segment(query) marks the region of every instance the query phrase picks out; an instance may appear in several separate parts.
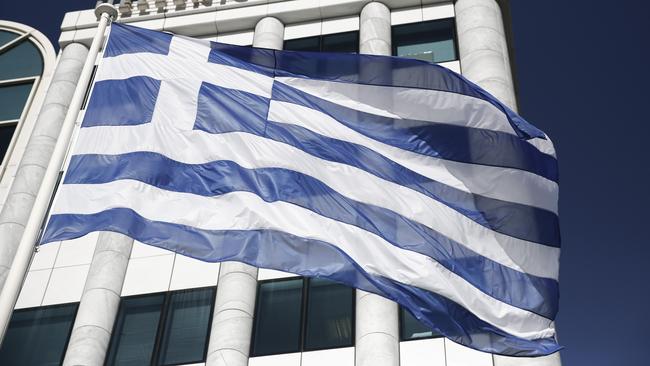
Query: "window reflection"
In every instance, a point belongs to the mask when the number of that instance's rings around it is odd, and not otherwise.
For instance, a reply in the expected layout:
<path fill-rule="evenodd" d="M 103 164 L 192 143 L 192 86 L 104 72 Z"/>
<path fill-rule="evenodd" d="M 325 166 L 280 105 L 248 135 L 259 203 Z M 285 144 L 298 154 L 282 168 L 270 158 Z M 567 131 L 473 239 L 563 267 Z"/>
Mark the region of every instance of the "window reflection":
<path fill-rule="evenodd" d="M 438 63 L 450 61 L 457 59 L 455 42 L 455 29 L 454 20 L 452 18 L 425 22 L 400 25 L 392 27 L 392 35 L 393 55 L 397 56 L 417 59 L 434 63 Z"/>
<path fill-rule="evenodd" d="M 0 53 L 0 80 L 21 78 L 41 75 L 43 68 L 43 60 L 39 50 L 32 42 L 24 40 L 17 45 L 12 46 Z"/>
<path fill-rule="evenodd" d="M 409 312 L 405 308 L 401 307 L 400 308 L 399 318 L 400 322 L 400 340 L 402 341 L 419 339 L 428 338 L 441 337 L 442 335 L 432 330 L 427 326 L 423 324 L 419 321 Z"/>
<path fill-rule="evenodd" d="M 0 163 L 6 154 L 14 132 L 17 124 L 5 124 L 0 126 Z"/>
<path fill-rule="evenodd" d="M 106 365 L 124 366 L 149 365 L 174 365 L 205 362 L 206 353 L 216 288 L 203 288 L 122 298 L 107 357 Z"/>
<path fill-rule="evenodd" d="M 359 43 L 357 30 L 350 32 L 338 33 L 288 40 L 284 42 L 284 49 L 292 51 L 332 52 L 343 53 L 354 53 L 358 52 Z"/>
<path fill-rule="evenodd" d="M 296 352 L 300 350 L 301 316 L 303 289 L 303 279 L 293 279 L 259 283 L 258 289 L 253 340 L 252 345 L 252 354 L 256 356 L 272 354 Z"/>
<path fill-rule="evenodd" d="M 354 340 L 354 289 L 328 280 L 315 278 L 311 279 L 294 278 L 261 282 L 259 286 L 252 343 L 252 356 L 257 356 L 353 346 Z"/>
<path fill-rule="evenodd" d="M 0 350 L 0 365 L 43 366 L 54 366 L 62 363 L 67 343 L 73 324 L 78 304 L 67 304 L 40 308 L 15 310 Z"/>
<path fill-rule="evenodd" d="M 203 360 L 206 349 L 212 309 L 212 302 L 214 295 L 213 289 L 202 289 L 200 290 L 181 291 L 172 294 L 169 303 L 169 308 L 163 335 L 159 364 L 164 365 L 199 362 Z"/>

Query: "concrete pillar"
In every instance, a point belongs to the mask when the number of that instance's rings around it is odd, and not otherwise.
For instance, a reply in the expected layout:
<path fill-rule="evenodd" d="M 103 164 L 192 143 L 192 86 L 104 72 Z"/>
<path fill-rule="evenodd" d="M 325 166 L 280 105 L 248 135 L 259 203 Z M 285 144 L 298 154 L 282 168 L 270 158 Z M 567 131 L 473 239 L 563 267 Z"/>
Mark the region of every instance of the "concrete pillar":
<path fill-rule="evenodd" d="M 399 366 L 398 306 L 396 303 L 374 294 L 356 290 L 356 315 L 355 336 L 356 340 L 355 361 L 355 366 Z M 383 3 L 373 2 L 366 5 L 362 10 L 360 16 L 360 54 L 391 55 L 392 51 L 391 40 L 391 21 L 390 10 Z"/>
<path fill-rule="evenodd" d="M 209 343 L 206 366 L 246 366 L 248 363 L 257 285 L 258 268 L 237 262 L 226 262 L 221 265 L 218 283 Z"/>
<path fill-rule="evenodd" d="M 252 266 L 236 262 L 226 262 L 221 265 L 215 302 L 206 366 L 247 366 L 248 362 L 254 315 L 258 269 Z M 284 37 L 284 24 L 277 19 L 272 17 L 267 17 L 260 20 L 255 27 L 253 46 L 261 48 L 276 49 L 282 49 Z"/>
<path fill-rule="evenodd" d="M 500 7 L 495 0 L 458 0 L 455 5 L 456 21 L 461 66 L 463 75 L 489 92 L 516 112 L 516 101 L 508 51 L 507 41 Z"/>
<path fill-rule="evenodd" d="M 93 259 L 89 271 L 63 364 L 67 366 L 99 366 L 103 365 L 111 336 L 114 322 L 119 308 L 120 296 L 133 243 L 133 239 L 121 234 L 110 232 L 101 232 L 98 239 Z"/>
<path fill-rule="evenodd" d="M 355 329 L 356 335 L 355 366 L 399 366 L 398 304 L 377 295 L 358 290 L 356 290 L 356 320 Z"/>
<path fill-rule="evenodd" d="M 360 41 L 359 45 L 360 49 L 360 53 L 364 54 L 385 55 L 391 55 L 392 51 L 391 40 L 391 19 L 390 10 L 383 4 L 379 2 L 373 2 L 366 5 L 362 10 L 360 16 L 360 30 L 359 37 Z"/>
<path fill-rule="evenodd" d="M 265 17 L 256 24 L 254 35 L 253 44 L 254 47 L 280 50 L 283 48 L 284 36 L 284 24 L 276 18 L 272 17 Z"/>
<path fill-rule="evenodd" d="M 3 287 L 32 208 L 59 134 L 89 50 L 84 45 L 77 43 L 71 43 L 64 48 L 53 76 L 38 117 L 3 207 L 0 213 L 0 289 Z"/>

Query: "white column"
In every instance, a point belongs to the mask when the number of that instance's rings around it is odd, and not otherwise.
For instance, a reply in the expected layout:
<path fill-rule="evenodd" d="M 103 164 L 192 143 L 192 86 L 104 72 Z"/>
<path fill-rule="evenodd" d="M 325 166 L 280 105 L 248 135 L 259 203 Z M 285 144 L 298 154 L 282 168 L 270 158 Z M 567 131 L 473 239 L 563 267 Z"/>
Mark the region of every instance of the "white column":
<path fill-rule="evenodd" d="M 500 7 L 495 0 L 458 0 L 455 5 L 456 21 L 461 66 L 463 75 L 489 92 L 516 112 L 516 101 L 506 38 Z"/>
<path fill-rule="evenodd" d="M 355 366 L 399 366 L 398 306 L 396 303 L 377 295 L 358 290 L 356 291 L 355 360 Z M 391 42 L 391 30 L 390 11 L 383 3 L 373 2 L 366 5 L 362 10 L 360 16 L 360 54 L 391 55 L 392 51 Z"/>
<path fill-rule="evenodd" d="M 257 286 L 257 268 L 239 262 L 226 262 L 221 265 L 215 302 L 206 366 L 247 366 L 248 362 L 253 323 L 253 319 Z M 255 27 L 253 46 L 261 48 L 276 49 L 282 49 L 284 37 L 284 26 L 277 18 L 267 17 L 260 20 Z"/>
<path fill-rule="evenodd" d="M 42 177 L 42 182 L 33 203 L 32 211 L 24 227 L 24 233 L 20 239 L 13 261 L 0 296 L 0 343 L 3 339 L 30 263 L 34 250 L 34 246 L 40 232 L 40 226 L 46 215 L 51 196 L 56 185 L 58 176 L 64 160 L 88 84 L 90 80 L 96 57 L 104 39 L 104 35 L 109 19 L 117 16 L 117 10 L 110 4 L 101 4 L 95 10 L 96 15 L 100 18 L 96 32 L 81 71 L 55 145 L 45 172 Z"/>
<path fill-rule="evenodd" d="M 283 48 L 284 36 L 284 24 L 276 18 L 272 17 L 265 17 L 256 24 L 253 42 L 253 47 L 281 50 Z"/>
<path fill-rule="evenodd" d="M 391 42 L 391 19 L 390 10 L 383 4 L 379 2 L 373 2 L 366 5 L 362 10 L 360 16 L 360 32 L 359 36 L 360 40 L 360 53 L 364 54 L 385 55 L 391 55 L 392 51 Z"/>
<path fill-rule="evenodd" d="M 99 366 L 103 365 L 111 336 L 114 322 L 118 312 L 121 291 L 133 243 L 132 239 L 121 234 L 109 232 L 101 232 L 99 236 L 91 265 L 88 274 L 65 357 L 63 365 L 75 366 L 80 365 L 89 366 L 94 365 Z"/>
<path fill-rule="evenodd" d="M 489 92 L 516 112 L 516 99 L 509 57 L 507 40 L 500 5 L 494 0 L 458 0 L 455 5 L 456 20 L 461 67 L 463 75 Z M 509 357 L 493 355 L 494 366 L 561 366 L 561 361 L 559 352 L 545 357 L 531 358 Z"/>
<path fill-rule="evenodd" d="M 22 235 L 47 166 L 51 156 L 65 116 L 72 99 L 83 65 L 88 53 L 88 49 L 80 43 L 71 43 L 64 48 L 44 100 L 43 104 L 12 184 L 3 207 L 0 213 L 0 289 L 2 289 Z"/>

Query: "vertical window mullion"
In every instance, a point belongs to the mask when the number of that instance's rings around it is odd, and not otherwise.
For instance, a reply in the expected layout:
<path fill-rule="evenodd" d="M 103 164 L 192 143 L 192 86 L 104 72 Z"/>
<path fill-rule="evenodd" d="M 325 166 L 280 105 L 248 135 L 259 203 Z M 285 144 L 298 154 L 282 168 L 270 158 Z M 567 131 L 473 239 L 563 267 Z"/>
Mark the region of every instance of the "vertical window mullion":
<path fill-rule="evenodd" d="M 303 281 L 303 287 L 301 309 L 301 317 L 300 322 L 301 326 L 300 339 L 300 344 L 299 351 L 304 353 L 305 347 L 305 342 L 307 327 L 307 308 L 309 292 L 309 286 L 312 279 L 305 277 Z"/>
<path fill-rule="evenodd" d="M 155 340 L 151 358 L 150 365 L 155 366 L 159 364 L 160 352 L 161 345 L 164 329 L 166 324 L 167 314 L 169 310 L 169 306 L 170 298 L 171 297 L 170 292 L 166 292 L 161 311 L 161 313 L 159 318 L 158 327 Z"/>

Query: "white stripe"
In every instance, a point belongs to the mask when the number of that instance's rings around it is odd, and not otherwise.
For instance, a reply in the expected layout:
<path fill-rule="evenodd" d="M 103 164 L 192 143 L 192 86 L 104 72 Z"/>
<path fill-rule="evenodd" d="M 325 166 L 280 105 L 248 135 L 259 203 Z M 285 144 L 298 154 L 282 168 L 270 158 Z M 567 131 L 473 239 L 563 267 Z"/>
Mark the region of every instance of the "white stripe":
<path fill-rule="evenodd" d="M 381 86 L 327 81 L 301 78 L 277 77 L 278 81 L 315 96 L 346 107 L 361 111 L 393 118 L 401 118 L 435 122 L 468 127 L 487 129 L 513 134 L 515 133 L 505 114 L 490 103 L 481 99 L 456 93 L 442 91 L 386 86 Z"/>
<path fill-rule="evenodd" d="M 388 145 L 359 133 L 351 129 L 324 113 L 302 106 L 285 102 L 271 101 L 268 119 L 272 121 L 296 125 L 328 137 L 357 144 L 368 148 L 403 166 L 434 180 L 463 191 L 501 200 L 542 208 L 557 213 L 558 189 L 557 183 L 535 174 L 523 170 L 464 163 L 441 159 L 415 153 Z"/>
<path fill-rule="evenodd" d="M 554 335 L 550 321 L 531 312 L 523 310 L 497 300 L 479 290 L 429 257 L 391 245 L 380 237 L 357 227 L 324 217 L 301 207 L 283 202 L 267 203 L 254 194 L 247 192 L 237 192 L 215 197 L 205 197 L 192 194 L 167 191 L 137 181 L 121 180 L 99 185 L 63 185 L 60 189 L 59 197 L 54 214 L 91 214 L 118 207 L 130 208 L 147 219 L 189 226 L 207 230 L 251 230 L 266 229 L 277 230 L 301 237 L 327 242 L 338 247 L 368 272 L 437 293 L 461 305 L 485 321 L 516 336 L 528 339 L 546 338 Z"/>
<path fill-rule="evenodd" d="M 200 81 L 188 79 L 176 79 L 161 81 L 160 89 L 156 101 L 151 123 L 156 124 L 166 124 L 184 130 L 192 130 L 196 120 L 197 110 L 198 96 L 201 85 Z"/>
<path fill-rule="evenodd" d="M 269 98 L 271 94 L 273 79 L 264 75 L 234 67 L 222 65 L 188 57 L 172 57 L 160 54 L 144 53 L 135 53 L 116 56 L 102 59 L 102 64 L 98 71 L 95 81 L 118 79 L 124 79 L 136 76 L 145 76 L 160 80 L 186 79 L 200 81 L 228 88 L 240 90 Z"/>
<path fill-rule="evenodd" d="M 145 125 L 112 127 L 102 126 L 81 129 L 74 154 L 121 154 L 140 151 L 156 152 L 183 163 L 197 164 L 220 160 L 231 160 L 249 169 L 272 167 L 289 169 L 314 177 L 348 198 L 388 209 L 421 223 L 480 254 L 513 269 L 543 277 L 557 279 L 559 267 L 559 249 L 515 238 L 489 230 L 443 204 L 408 188 L 379 178 L 363 170 L 347 165 L 320 159 L 292 146 L 246 133 L 211 134 L 201 131 L 180 131 L 170 126 L 158 124 L 143 124 Z"/>

